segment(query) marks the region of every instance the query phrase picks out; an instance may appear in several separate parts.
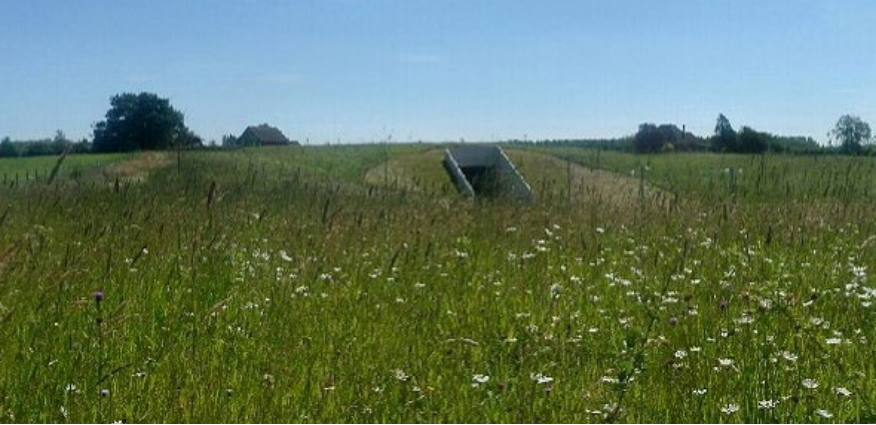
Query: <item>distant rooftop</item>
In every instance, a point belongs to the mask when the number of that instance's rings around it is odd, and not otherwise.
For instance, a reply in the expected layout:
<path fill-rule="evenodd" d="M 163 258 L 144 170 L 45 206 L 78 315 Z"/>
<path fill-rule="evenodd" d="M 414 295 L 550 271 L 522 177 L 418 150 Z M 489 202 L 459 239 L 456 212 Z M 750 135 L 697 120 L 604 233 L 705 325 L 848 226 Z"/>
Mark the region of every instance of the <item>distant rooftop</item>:
<path fill-rule="evenodd" d="M 262 124 L 257 126 L 248 126 L 238 139 L 245 145 L 285 145 L 293 143 L 277 128 L 266 124 Z"/>

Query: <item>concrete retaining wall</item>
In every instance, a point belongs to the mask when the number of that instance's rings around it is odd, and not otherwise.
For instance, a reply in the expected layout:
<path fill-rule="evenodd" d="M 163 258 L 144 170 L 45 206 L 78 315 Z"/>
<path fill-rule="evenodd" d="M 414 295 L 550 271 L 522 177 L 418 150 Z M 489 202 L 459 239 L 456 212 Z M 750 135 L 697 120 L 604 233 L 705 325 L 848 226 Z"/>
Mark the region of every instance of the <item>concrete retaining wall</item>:
<path fill-rule="evenodd" d="M 500 147 L 492 146 L 460 146 L 445 150 L 444 164 L 461 193 L 472 197 L 483 196 L 500 196 L 527 202 L 532 202 L 534 198 L 530 187 L 511 161 Z M 472 181 L 472 178 L 482 178 L 489 181 Z"/>

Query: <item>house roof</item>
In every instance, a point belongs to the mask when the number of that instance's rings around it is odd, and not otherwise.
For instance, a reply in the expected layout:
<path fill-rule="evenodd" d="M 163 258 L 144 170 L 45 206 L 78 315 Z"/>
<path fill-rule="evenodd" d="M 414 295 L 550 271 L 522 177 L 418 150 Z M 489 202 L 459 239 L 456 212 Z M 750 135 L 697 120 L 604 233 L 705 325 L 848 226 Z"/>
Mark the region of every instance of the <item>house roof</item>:
<path fill-rule="evenodd" d="M 242 137 L 248 133 L 258 139 L 262 143 L 280 143 L 285 144 L 290 142 L 288 138 L 278 129 L 275 127 L 270 126 L 266 124 L 262 124 L 257 126 L 248 126 L 241 136 Z"/>

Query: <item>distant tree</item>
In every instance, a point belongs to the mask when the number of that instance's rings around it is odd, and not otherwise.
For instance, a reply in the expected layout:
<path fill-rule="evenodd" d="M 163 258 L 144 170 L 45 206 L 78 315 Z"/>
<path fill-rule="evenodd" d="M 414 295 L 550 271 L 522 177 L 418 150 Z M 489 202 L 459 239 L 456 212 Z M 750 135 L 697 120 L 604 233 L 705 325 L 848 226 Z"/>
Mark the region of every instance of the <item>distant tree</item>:
<path fill-rule="evenodd" d="M 23 149 L 21 153 L 24 156 L 43 156 L 56 154 L 53 143 L 51 139 L 43 139 L 41 140 L 35 140 L 23 142 L 21 145 Z"/>
<path fill-rule="evenodd" d="M 77 154 L 84 153 L 88 153 L 92 151 L 92 146 L 90 142 L 85 138 L 84 138 L 79 141 L 73 144 L 70 153 Z"/>
<path fill-rule="evenodd" d="M 644 123 L 639 125 L 639 129 L 634 138 L 633 146 L 636 153 L 653 153 L 660 152 L 663 148 L 665 141 L 664 136 L 655 124 Z"/>
<path fill-rule="evenodd" d="M 863 149 L 862 142 L 868 142 L 871 136 L 871 129 L 868 123 L 856 116 L 850 115 L 843 115 L 838 121 L 834 128 L 829 134 L 840 142 L 840 152 L 847 154 L 860 154 Z"/>
<path fill-rule="evenodd" d="M 736 152 L 738 148 L 737 145 L 737 135 L 728 118 L 722 114 L 719 114 L 716 123 L 712 140 L 712 149 L 719 152 Z"/>
<path fill-rule="evenodd" d="M 222 146 L 227 148 L 231 148 L 239 146 L 238 145 L 238 139 L 236 136 L 232 135 L 228 134 L 230 135 L 226 135 L 222 136 Z"/>
<path fill-rule="evenodd" d="M 55 136 L 52 141 L 52 147 L 53 153 L 58 154 L 63 153 L 67 148 L 74 143 L 68 139 L 63 131 L 59 129 L 56 132 Z"/>
<path fill-rule="evenodd" d="M 184 148 L 200 148 L 204 146 L 203 140 L 201 137 L 190 130 L 187 129 L 186 132 L 180 139 L 178 146 Z"/>
<path fill-rule="evenodd" d="M 684 135 L 681 129 L 680 129 L 674 124 L 662 124 L 657 127 L 657 130 L 660 132 L 663 139 L 663 143 L 679 144 L 684 138 Z"/>
<path fill-rule="evenodd" d="M 737 152 L 744 153 L 762 153 L 766 151 L 770 143 L 772 136 L 767 133 L 757 131 L 747 126 L 743 126 L 737 137 Z"/>
<path fill-rule="evenodd" d="M 106 119 L 94 125 L 94 133 L 93 150 L 100 152 L 121 152 L 137 150 L 155 150 L 168 149 L 191 143 L 190 131 L 185 126 L 183 114 L 172 107 L 168 99 L 161 98 L 154 94 L 145 92 L 140 94 L 126 93 L 114 96 L 110 99 L 111 107 L 106 114 Z"/>
<path fill-rule="evenodd" d="M 19 154 L 15 144 L 11 141 L 9 137 L 4 137 L 0 143 L 0 157 L 17 157 Z"/>
<path fill-rule="evenodd" d="M 769 149 L 776 152 L 785 152 L 812 153 L 820 152 L 824 149 L 812 138 L 807 136 L 783 136 L 773 135 L 771 139 Z"/>

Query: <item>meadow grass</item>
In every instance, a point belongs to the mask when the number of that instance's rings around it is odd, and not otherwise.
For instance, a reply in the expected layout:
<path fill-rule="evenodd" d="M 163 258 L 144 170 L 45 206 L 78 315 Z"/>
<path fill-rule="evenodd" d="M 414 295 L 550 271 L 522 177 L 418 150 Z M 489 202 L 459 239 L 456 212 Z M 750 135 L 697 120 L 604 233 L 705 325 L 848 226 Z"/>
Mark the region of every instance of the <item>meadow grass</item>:
<path fill-rule="evenodd" d="M 58 156 L 38 156 L 34 157 L 12 158 L 0 158 L 0 183 L 11 184 L 16 181 L 20 184 L 31 182 L 37 180 L 47 180 L 58 160 Z M 134 155 L 125 153 L 121 154 L 83 154 L 67 155 L 57 175 L 76 178 L 89 170 L 117 162 L 131 159 Z"/>
<path fill-rule="evenodd" d="M 140 183 L 0 187 L 0 418 L 15 422 L 738 422 L 864 422 L 876 420 L 873 350 L 874 289 L 869 275 L 876 258 L 872 192 L 861 189 L 854 200 L 829 193 L 810 203 L 799 186 L 864 188 L 866 184 L 841 178 L 857 177 L 873 167 L 867 159 L 830 159 L 807 171 L 803 180 L 795 165 L 812 168 L 812 158 L 764 157 L 770 189 L 794 185 L 783 198 L 750 195 L 748 180 L 739 180 L 740 195 L 722 198 L 700 187 L 719 157 L 685 156 L 691 164 L 669 180 L 671 157 L 651 157 L 649 184 L 679 192 L 680 203 L 632 196 L 616 202 L 542 200 L 533 206 L 366 185 L 366 175 L 388 157 L 403 162 L 425 146 L 355 146 L 183 153 L 182 162 L 154 170 Z M 617 156 L 613 161 L 634 164 L 644 158 Z M 585 159 L 592 151 L 556 153 Z"/>
<path fill-rule="evenodd" d="M 769 203 L 838 201 L 843 202 L 868 202 L 876 196 L 876 158 L 823 155 L 811 155 L 803 156 L 768 154 L 758 155 L 695 153 L 637 155 L 605 150 L 534 146 L 528 149 L 552 154 L 592 168 L 607 170 L 636 177 L 644 173 L 647 180 L 669 192 L 704 200 L 717 201 L 733 198 L 750 202 Z"/>

